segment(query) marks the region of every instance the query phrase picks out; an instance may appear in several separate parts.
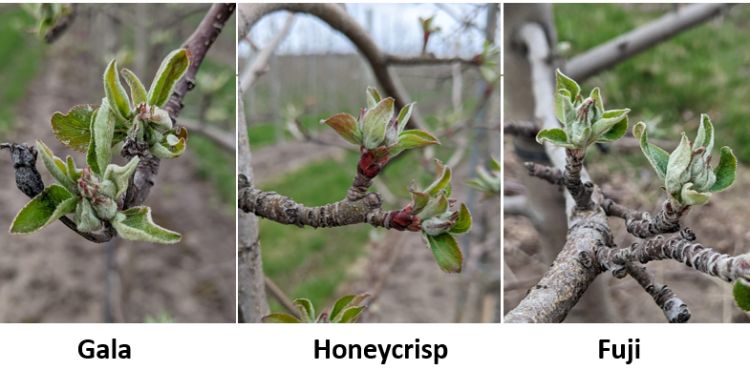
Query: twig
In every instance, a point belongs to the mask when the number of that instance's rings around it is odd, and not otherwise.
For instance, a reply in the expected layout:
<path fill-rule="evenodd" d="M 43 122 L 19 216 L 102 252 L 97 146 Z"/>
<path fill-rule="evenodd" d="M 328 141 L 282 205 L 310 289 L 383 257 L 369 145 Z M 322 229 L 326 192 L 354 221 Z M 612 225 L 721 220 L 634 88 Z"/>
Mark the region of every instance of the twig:
<path fill-rule="evenodd" d="M 190 120 L 182 119 L 180 123 L 183 127 L 187 128 L 190 133 L 197 133 L 202 135 L 214 142 L 226 151 L 232 154 L 236 153 L 236 142 L 234 134 L 205 124 L 195 122 Z"/>
<path fill-rule="evenodd" d="M 176 84 L 172 94 L 165 107 L 174 121 L 178 117 L 183 106 L 182 101 L 185 95 L 195 87 L 195 77 L 209 49 L 218 37 L 226 23 L 235 10 L 235 4 L 213 4 L 196 29 L 181 47 L 189 50 L 191 63 L 182 79 Z M 160 165 L 160 160 L 151 154 L 147 145 L 131 140 L 126 140 L 121 153 L 127 160 L 136 156 L 140 158 L 139 164 L 130 182 L 124 199 L 123 208 L 127 209 L 144 203 L 152 187 Z"/>
<path fill-rule="evenodd" d="M 384 62 L 389 65 L 394 66 L 413 66 L 434 65 L 458 63 L 473 66 L 481 65 L 481 58 L 478 56 L 468 59 L 458 57 L 444 58 L 440 58 L 430 55 L 408 56 L 402 56 L 391 54 L 384 54 Z"/>
<path fill-rule="evenodd" d="M 44 188 L 44 184 L 40 174 L 36 168 L 37 152 L 35 148 L 26 144 L 4 143 L 0 143 L 0 150 L 7 149 L 11 152 L 11 157 L 15 171 L 16 183 L 18 189 L 29 197 L 32 198 L 42 192 Z M 109 241 L 115 236 L 115 232 L 109 223 L 105 223 L 105 227 L 102 233 L 91 233 L 79 231 L 75 222 L 66 216 L 62 216 L 59 220 L 67 227 L 89 241 L 97 243 L 103 243 Z"/>
<path fill-rule="evenodd" d="M 503 133 L 507 135 L 518 136 L 526 138 L 534 139 L 538 133 L 540 129 L 534 122 L 526 121 L 520 121 L 517 120 L 506 123 L 503 127 Z"/>
<path fill-rule="evenodd" d="M 655 302 L 662 310 L 664 314 L 670 323 L 685 323 L 690 319 L 691 315 L 687 305 L 667 286 L 654 281 L 654 277 L 649 274 L 645 267 L 634 263 L 630 263 L 626 265 L 627 273 L 637 281 L 645 291 L 651 295 Z"/>
<path fill-rule="evenodd" d="M 283 291 L 271 278 L 266 275 L 264 278 L 265 285 L 267 289 L 276 300 L 286 309 L 288 313 L 298 318 L 299 318 L 299 312 L 297 308 L 292 301 Z"/>
<path fill-rule="evenodd" d="M 286 19 L 284 24 L 281 29 L 258 55 L 253 63 L 248 66 L 243 72 L 240 77 L 240 84 L 242 91 L 247 91 L 256 82 L 258 77 L 266 71 L 271 57 L 277 48 L 286 37 L 294 24 L 295 14 L 289 14 Z"/>
<path fill-rule="evenodd" d="M 669 200 L 665 201 L 656 217 L 652 217 L 648 212 L 639 212 L 621 205 L 609 198 L 603 201 L 602 206 L 608 216 L 613 216 L 621 218 L 625 221 L 626 228 L 629 233 L 637 237 L 644 239 L 652 237 L 656 235 L 677 232 L 680 228 L 680 219 L 683 214 L 687 212 L 688 207 L 682 206 L 675 204 Z"/>

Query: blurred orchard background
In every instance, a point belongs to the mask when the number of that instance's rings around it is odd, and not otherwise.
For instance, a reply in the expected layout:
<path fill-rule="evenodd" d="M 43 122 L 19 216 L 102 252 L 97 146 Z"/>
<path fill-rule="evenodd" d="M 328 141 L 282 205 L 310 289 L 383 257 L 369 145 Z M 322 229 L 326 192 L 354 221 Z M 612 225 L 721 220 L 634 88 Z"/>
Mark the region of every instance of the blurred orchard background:
<path fill-rule="evenodd" d="M 473 65 L 457 64 L 391 66 L 420 111 L 430 131 L 444 143 L 433 150 L 411 150 L 389 164 L 372 189 L 384 195 L 386 209 L 400 208 L 409 201 L 408 186 L 412 180 L 425 187 L 434 177 L 433 157 L 454 165 L 454 197 L 468 204 L 475 218 L 474 230 L 459 240 L 467 257 L 464 274 L 452 275 L 441 272 L 428 249 L 415 233 L 389 232 L 362 225 L 325 229 L 299 228 L 261 219 L 260 234 L 264 272 L 287 298 L 307 297 L 322 309 L 344 294 L 367 292 L 374 296 L 362 322 L 418 322 L 499 321 L 499 196 L 483 194 L 465 185 L 476 173 L 476 166 L 486 166 L 492 155 L 499 159 L 500 129 L 499 81 L 488 83 Z M 347 38 L 313 16 L 278 12 L 263 18 L 238 45 L 240 79 L 260 51 L 281 32 L 287 32 L 255 86 L 243 95 L 256 182 L 261 189 L 275 191 L 311 207 L 341 200 L 351 183 L 359 153 L 319 121 L 342 111 L 356 116 L 365 103 L 365 88 L 378 85 L 369 65 Z M 402 56 L 419 56 L 423 46 L 423 34 L 419 18 L 433 17 L 433 25 L 440 29 L 431 35 L 425 52 L 439 58 L 459 57 L 469 59 L 482 52 L 485 40 L 500 40 L 499 4 L 345 4 L 346 11 L 368 34 L 382 52 Z M 270 299 L 273 313 L 285 310 L 275 299 Z M 493 94 L 483 98 L 489 87 Z M 496 70 L 499 75 L 499 55 Z"/>
<path fill-rule="evenodd" d="M 227 137 L 233 144 L 235 127 L 235 94 L 233 76 L 235 68 L 235 23 L 233 17 L 209 52 L 197 76 L 197 88 L 187 95 L 179 122 L 189 127 L 190 134 L 187 152 L 177 159 L 163 161 L 147 204 L 151 206 L 156 222 L 183 234 L 183 241 L 176 245 L 165 246 L 116 241 L 105 244 L 90 243 L 56 222 L 34 235 L 12 236 L 7 231 L 15 214 L 28 200 L 16 189 L 9 154 L 0 152 L 0 256 L 0 321 L 19 322 L 235 322 L 234 149 L 217 144 Z M 55 111 L 67 112 L 74 104 L 98 104 L 103 95 L 102 74 L 110 58 L 117 58 L 119 66 L 131 68 L 148 86 L 164 55 L 180 46 L 200 22 L 210 5 L 198 4 L 145 4 L 77 5 L 67 28 L 49 45 L 37 32 L 39 21 L 28 7 L 9 4 L 0 7 L 0 140 L 31 143 L 40 138 L 61 157 L 71 153 L 81 164 L 83 155 L 66 148 L 53 136 L 49 121 Z M 46 183 L 52 181 L 40 162 L 38 166 Z M 212 140 L 200 132 L 214 133 Z"/>

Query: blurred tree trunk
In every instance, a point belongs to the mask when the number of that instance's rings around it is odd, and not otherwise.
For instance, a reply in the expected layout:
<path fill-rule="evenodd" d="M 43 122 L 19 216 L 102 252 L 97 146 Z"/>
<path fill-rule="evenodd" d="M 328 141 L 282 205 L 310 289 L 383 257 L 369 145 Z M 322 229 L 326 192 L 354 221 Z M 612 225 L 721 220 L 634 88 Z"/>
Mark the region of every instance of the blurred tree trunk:
<path fill-rule="evenodd" d="M 516 120 L 528 121 L 535 117 L 535 107 L 531 87 L 531 73 L 524 47 L 515 43 L 515 33 L 524 23 L 535 22 L 545 28 L 550 46 L 554 51 L 557 41 L 551 4 L 507 4 L 504 9 L 505 17 L 503 48 L 504 52 L 505 122 Z M 547 263 L 551 263 L 560 251 L 567 237 L 568 226 L 565 211 L 564 199 L 561 192 L 550 191 L 549 184 L 529 176 L 522 176 L 518 179 L 527 189 L 528 204 L 533 213 L 540 215 L 540 220 L 535 224 L 542 243 L 540 249 L 543 260 Z M 567 321 L 608 322 L 616 321 L 607 284 L 608 278 L 602 275 L 589 288 L 579 303 L 569 316 Z M 538 163 L 549 164 L 544 148 L 532 139 L 516 137 L 513 141 L 513 149 L 521 162 L 534 161 Z M 505 307 L 508 311 L 514 307 Z"/>

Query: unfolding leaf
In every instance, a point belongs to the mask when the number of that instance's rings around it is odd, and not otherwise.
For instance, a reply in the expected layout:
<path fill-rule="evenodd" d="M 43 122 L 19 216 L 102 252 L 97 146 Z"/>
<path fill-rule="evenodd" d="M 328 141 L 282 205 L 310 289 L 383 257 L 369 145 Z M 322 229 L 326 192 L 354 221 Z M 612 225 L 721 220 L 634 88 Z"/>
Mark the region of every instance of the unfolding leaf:
<path fill-rule="evenodd" d="M 181 127 L 179 131 L 175 132 L 177 138 L 176 142 L 170 140 L 170 135 L 165 135 L 162 140 L 153 144 L 150 149 L 151 153 L 160 158 L 165 159 L 174 158 L 180 156 L 186 150 L 187 136 L 187 130 Z"/>
<path fill-rule="evenodd" d="M 604 111 L 603 101 L 600 90 L 597 86 L 590 92 L 590 97 L 594 102 L 599 111 Z"/>
<path fill-rule="evenodd" d="M 695 138 L 692 149 L 695 150 L 704 146 L 706 155 L 710 154 L 713 148 L 714 144 L 714 128 L 712 122 L 707 114 L 701 114 L 701 117 L 698 131 Z"/>
<path fill-rule="evenodd" d="M 298 298 L 293 301 L 294 304 L 306 320 L 308 322 L 315 322 L 316 320 L 315 309 L 312 303 L 309 299 L 303 298 Z"/>
<path fill-rule="evenodd" d="M 151 215 L 151 211 L 149 207 L 141 206 L 128 209 L 117 214 L 112 223 L 119 235 L 128 240 L 170 244 L 179 242 L 182 239 L 180 234 L 166 229 L 155 224 L 152 219 Z"/>
<path fill-rule="evenodd" d="M 471 228 L 472 222 L 472 218 L 469 210 L 467 206 L 462 202 L 459 210 L 458 217 L 455 222 L 454 226 L 450 230 L 451 233 L 458 233 L 456 234 L 467 232 Z"/>
<path fill-rule="evenodd" d="M 89 200 L 85 198 L 83 198 L 77 203 L 76 210 L 77 230 L 83 232 L 93 232 L 101 229 L 103 225 L 102 221 L 97 216 Z"/>
<path fill-rule="evenodd" d="M 343 311 L 340 318 L 337 322 L 340 323 L 352 323 L 356 321 L 359 317 L 365 308 L 364 306 L 357 306 L 355 307 L 349 307 Z"/>
<path fill-rule="evenodd" d="M 539 131 L 536 137 L 536 141 L 541 144 L 547 141 L 554 145 L 565 147 L 573 147 L 568 141 L 567 135 L 563 129 L 559 128 L 551 128 L 549 129 L 543 129 Z"/>
<path fill-rule="evenodd" d="M 441 195 L 430 199 L 426 206 L 419 212 L 417 214 L 420 218 L 425 219 L 437 216 L 446 212 L 449 206 L 448 201 L 445 195 Z"/>
<path fill-rule="evenodd" d="M 723 146 L 720 151 L 720 161 L 714 172 L 716 179 L 710 190 L 712 192 L 720 192 L 732 185 L 735 180 L 736 176 L 737 159 L 733 153 L 732 149 L 727 146 Z"/>
<path fill-rule="evenodd" d="M 432 236 L 426 235 L 430 248 L 437 263 L 442 270 L 446 272 L 456 273 L 460 273 L 462 269 L 463 256 L 457 242 L 453 236 L 447 233 L 436 236 Z"/>
<path fill-rule="evenodd" d="M 68 177 L 67 165 L 58 157 L 54 155 L 50 148 L 45 145 L 41 140 L 37 140 L 35 145 L 39 153 L 41 154 L 43 163 L 55 180 L 71 192 L 75 192 L 76 186 L 74 182 Z"/>
<path fill-rule="evenodd" d="M 108 65 L 105 71 L 103 79 L 104 81 L 104 87 L 107 100 L 113 111 L 120 119 L 125 120 L 129 119 L 132 114 L 132 110 L 130 100 L 125 90 L 120 81 L 119 74 L 117 68 L 117 63 L 114 58 Z"/>
<path fill-rule="evenodd" d="M 707 203 L 709 199 L 711 194 L 708 192 L 701 192 L 694 190 L 694 183 L 685 183 L 682 188 L 680 195 L 682 204 L 689 205 L 699 205 Z"/>
<path fill-rule="evenodd" d="M 598 137 L 596 141 L 603 142 L 610 142 L 618 140 L 623 137 L 626 133 L 628 128 L 628 119 L 627 114 L 619 121 L 612 126 L 609 130 Z"/>
<path fill-rule="evenodd" d="M 168 100 L 176 83 L 180 80 L 187 70 L 190 64 L 188 49 L 177 49 L 168 54 L 164 59 L 161 64 L 152 83 L 148 92 L 147 98 L 149 105 L 153 106 L 162 107 Z"/>
<path fill-rule="evenodd" d="M 399 113 L 398 118 L 398 133 L 403 132 L 411 116 L 413 107 L 414 107 L 415 103 L 413 102 L 402 107 Z"/>
<path fill-rule="evenodd" d="M 636 138 L 639 139 L 640 145 L 642 151 L 654 170 L 655 170 L 660 179 L 665 180 L 669 157 L 669 153 L 657 146 L 648 142 L 648 136 L 645 122 L 638 122 L 633 128 L 633 133 Z"/>
<path fill-rule="evenodd" d="M 74 211 L 78 198 L 62 186 L 57 184 L 53 184 L 42 191 L 33 198 L 18 212 L 13 221 L 10 228 L 10 232 L 14 234 L 22 234 L 34 232 L 46 226 L 66 214 Z"/>
<path fill-rule="evenodd" d="M 291 315 L 283 313 L 274 313 L 266 316 L 262 318 L 262 323 L 302 323 L 299 319 Z"/>
<path fill-rule="evenodd" d="M 434 196 L 438 194 L 443 190 L 448 188 L 450 184 L 451 178 L 451 171 L 450 167 L 442 166 L 442 163 L 438 161 L 435 162 L 439 164 L 439 167 L 443 170 L 437 174 L 439 174 L 436 180 L 425 189 L 424 192 Z"/>
<path fill-rule="evenodd" d="M 130 94 L 134 107 L 142 103 L 146 103 L 147 96 L 147 92 L 144 86 L 140 80 L 135 73 L 130 70 L 126 68 L 122 68 L 121 72 L 124 78 L 130 89 Z"/>
<path fill-rule="evenodd" d="M 382 99 L 380 94 L 376 87 L 368 86 L 366 91 L 367 95 L 367 105 L 368 109 L 375 107 Z"/>
<path fill-rule="evenodd" d="M 682 184 L 680 180 L 683 174 L 687 169 L 690 163 L 692 152 L 689 141 L 683 132 L 681 141 L 677 148 L 670 154 L 667 166 L 666 175 L 666 190 L 671 194 L 677 193 L 681 188 Z"/>
<path fill-rule="evenodd" d="M 92 129 L 93 134 L 90 146 L 93 146 L 94 158 L 96 162 L 96 166 L 90 166 L 97 170 L 94 172 L 101 176 L 109 163 L 111 159 L 112 151 L 112 141 L 114 136 L 115 124 L 115 118 L 107 100 L 103 100 L 101 105 L 94 118 Z"/>
<path fill-rule="evenodd" d="M 54 133 L 58 140 L 70 148 L 83 153 L 87 148 L 90 138 L 90 124 L 96 109 L 93 105 L 84 104 L 86 105 L 77 105 L 71 108 L 66 115 L 59 112 L 54 113 L 51 119 L 51 125 Z"/>
<path fill-rule="evenodd" d="M 564 74 L 558 69 L 556 72 L 556 91 L 562 90 L 562 89 L 566 90 L 570 92 L 571 100 L 575 100 L 580 93 L 580 87 L 577 82 L 572 79 Z"/>
<path fill-rule="evenodd" d="M 66 168 L 68 177 L 75 183 L 76 182 L 77 182 L 81 175 L 81 170 L 77 168 L 73 158 L 69 155 L 66 158 Z"/>
<path fill-rule="evenodd" d="M 440 144 L 439 140 L 429 133 L 421 130 L 405 130 L 398 137 L 398 141 L 394 146 L 390 148 L 390 153 L 391 157 L 394 157 L 403 151 L 406 150 L 419 148 L 435 144 Z"/>
<path fill-rule="evenodd" d="M 572 103 L 572 99 L 568 90 L 563 89 L 558 91 L 558 92 L 555 96 L 555 115 L 559 122 L 565 125 L 570 122 L 575 118 L 575 111 L 574 107 Z"/>
<path fill-rule="evenodd" d="M 630 110 L 626 108 L 627 109 L 610 110 L 603 113 L 601 118 L 592 125 L 592 133 L 597 139 L 614 128 L 616 126 L 621 126 L 624 124 L 625 128 L 620 127 L 615 132 L 624 134 L 627 130 L 627 124 L 628 120 L 627 115 Z M 620 139 L 616 134 L 612 136 L 616 139 Z M 613 141 L 611 140 L 604 139 L 608 141 Z"/>
<path fill-rule="evenodd" d="M 342 138 L 355 145 L 361 145 L 362 143 L 361 135 L 358 131 L 356 118 L 347 113 L 340 113 L 332 116 L 321 122 L 334 129 Z"/>
<path fill-rule="evenodd" d="M 410 190 L 413 206 L 412 212 L 415 214 L 420 212 L 427 204 L 430 198 L 427 193 L 421 192 L 414 190 Z"/>
<path fill-rule="evenodd" d="M 362 137 L 363 145 L 368 149 L 373 149 L 379 146 L 383 141 L 385 137 L 386 127 L 387 124 L 393 116 L 394 107 L 393 109 L 394 99 L 389 97 L 382 100 L 374 107 L 368 110 L 362 119 L 363 120 L 362 129 Z"/>
<path fill-rule="evenodd" d="M 104 179 L 112 181 L 115 186 L 115 199 L 120 199 L 127 189 L 131 176 L 137 168 L 139 161 L 139 157 L 134 157 L 124 166 L 120 166 L 113 164 L 108 165 L 105 171 Z"/>

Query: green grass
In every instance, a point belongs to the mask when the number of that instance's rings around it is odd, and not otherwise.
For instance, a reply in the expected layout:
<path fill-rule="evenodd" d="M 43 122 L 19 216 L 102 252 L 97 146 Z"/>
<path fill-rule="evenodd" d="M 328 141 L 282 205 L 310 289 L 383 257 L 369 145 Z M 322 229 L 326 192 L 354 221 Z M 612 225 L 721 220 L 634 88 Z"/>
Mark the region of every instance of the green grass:
<path fill-rule="evenodd" d="M 686 130 L 689 136 L 694 136 L 700 113 L 709 113 L 716 127 L 717 146 L 731 145 L 742 162 L 750 162 L 750 147 L 744 145 L 750 137 L 750 104 L 746 103 L 750 92 L 750 46 L 747 37 L 750 32 L 750 6 L 739 5 L 734 7 L 726 18 L 701 25 L 685 32 L 586 81 L 583 88 L 588 91 L 595 86 L 602 87 L 606 106 L 614 108 L 627 107 L 632 109 L 631 122 L 642 120 L 659 128 L 653 136 L 678 143 L 680 131 Z M 672 5 L 565 4 L 553 6 L 559 41 L 571 42 L 571 55 L 575 55 L 660 16 L 670 9 Z"/>
<path fill-rule="evenodd" d="M 4 6 L 0 15 L 0 55 L 3 59 L 0 63 L 0 139 L 5 138 L 13 127 L 18 106 L 25 95 L 29 84 L 36 74 L 45 44 L 33 35 L 26 31 L 34 26 L 33 19 L 18 6 Z"/>
<path fill-rule="evenodd" d="M 248 128 L 249 141 L 253 150 L 276 143 L 282 140 L 289 140 L 294 139 L 286 129 L 286 122 L 261 122 L 250 124 Z M 320 121 L 331 115 L 303 115 L 298 118 L 302 127 L 313 135 L 326 127 L 325 125 L 321 125 Z M 280 125 L 282 129 L 279 129 Z"/>
<path fill-rule="evenodd" d="M 194 152 L 196 160 L 196 168 L 198 176 L 209 181 L 217 190 L 223 203 L 230 205 L 233 211 L 235 204 L 235 159 L 233 154 L 230 154 L 220 148 L 208 139 L 198 135 L 194 135 L 190 138 L 188 149 Z"/>
<path fill-rule="evenodd" d="M 266 220 L 260 220 L 260 234 L 265 272 L 292 298 L 304 297 L 312 300 L 316 307 L 325 307 L 336 299 L 336 290 L 349 276 L 349 270 L 356 259 L 366 253 L 365 248 L 373 228 L 368 225 L 355 225 L 330 229 L 299 228 L 294 226 L 282 225 Z M 311 164 L 276 181 L 261 184 L 261 188 L 272 190 L 288 196 L 306 205 L 315 206 L 337 201 L 343 198 L 352 180 L 357 157 L 356 153 L 349 153 L 342 161 L 326 160 Z M 425 187 L 431 179 L 430 175 L 418 165 L 418 153 L 405 153 L 405 157 L 392 162 L 380 176 L 399 200 L 399 204 L 386 205 L 390 209 L 405 205 L 409 200 L 407 187 L 412 178 Z M 274 301 L 271 308 L 275 312 L 284 310 Z"/>

